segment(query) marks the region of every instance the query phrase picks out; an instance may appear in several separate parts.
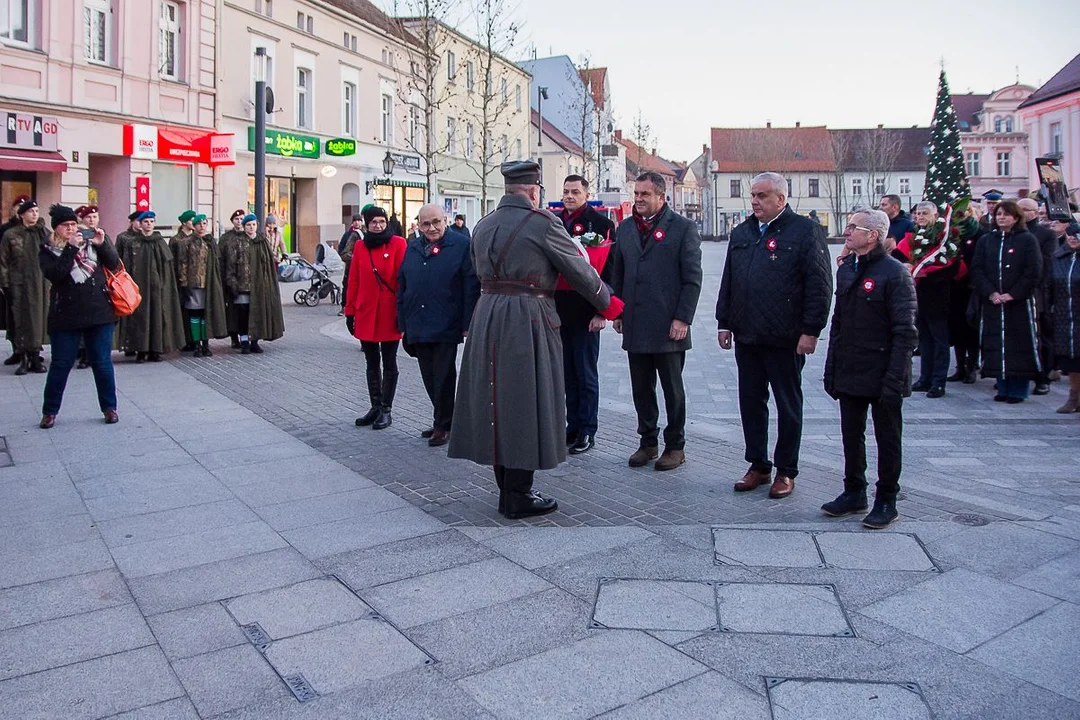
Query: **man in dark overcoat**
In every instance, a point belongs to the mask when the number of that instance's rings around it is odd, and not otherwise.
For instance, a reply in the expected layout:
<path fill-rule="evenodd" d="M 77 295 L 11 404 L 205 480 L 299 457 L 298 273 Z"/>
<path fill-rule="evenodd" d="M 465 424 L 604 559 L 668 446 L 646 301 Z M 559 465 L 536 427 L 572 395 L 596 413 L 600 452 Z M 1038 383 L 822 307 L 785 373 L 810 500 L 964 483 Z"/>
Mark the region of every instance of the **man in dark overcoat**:
<path fill-rule="evenodd" d="M 658 456 L 658 408 L 655 382 L 658 376 L 664 394 L 667 422 L 664 432 L 665 449 L 654 468 L 663 471 L 678 468 L 685 460 L 685 392 L 682 377 L 686 351 L 691 348 L 690 326 L 693 321 L 702 282 L 700 235 L 695 223 L 673 212 L 666 202 L 666 181 L 658 173 L 645 172 L 636 179 L 634 190 L 634 206 L 632 218 L 621 223 L 616 234 L 612 274 L 612 291 L 626 302 L 623 317 L 614 323 L 615 330 L 623 335 L 622 346 L 628 357 L 633 398 L 638 421 L 639 447 L 629 458 L 630 467 L 642 467 Z"/>
<path fill-rule="evenodd" d="M 1054 327 L 1047 298 L 1052 281 L 1054 257 L 1060 245 L 1056 234 L 1049 226 L 1039 221 L 1039 204 L 1034 198 L 1024 198 L 1017 201 L 1024 218 L 1027 229 L 1038 241 L 1043 264 L 1040 284 L 1035 296 L 1038 333 L 1038 345 L 1041 367 L 1035 381 L 1032 395 L 1045 395 L 1049 393 L 1050 372 L 1053 368 L 1055 359 L 1054 350 Z"/>
<path fill-rule="evenodd" d="M 496 210 L 478 222 L 472 233 L 471 252 L 474 266 L 483 291 L 475 307 L 464 352 L 448 456 L 493 466 L 500 493 L 500 512 L 511 519 L 547 513 L 557 509 L 557 502 L 532 492 L 534 471 L 554 468 L 566 459 L 564 385 L 559 321 L 552 296 L 559 274 L 612 320 L 622 308 L 585 257 L 581 255 L 560 222 L 550 213 L 539 209 L 541 188 L 538 164 L 529 160 L 502 164 L 506 193 Z"/>
<path fill-rule="evenodd" d="M 599 392 L 598 364 L 600 345 L 600 331 L 604 329 L 606 322 L 586 299 L 576 292 L 559 286 L 555 293 L 555 303 L 562 324 L 560 329 L 563 347 L 567 413 L 567 443 L 570 454 L 579 454 L 589 451 L 594 445 L 598 426 Z M 558 216 L 571 237 L 580 237 L 592 233 L 609 242 L 613 240 L 614 224 L 589 205 L 589 181 L 580 175 L 570 175 L 563 182 L 563 210 Z M 611 282 L 612 254 L 609 247 L 605 264 L 599 268 L 601 277 L 606 282 Z"/>
<path fill-rule="evenodd" d="M 227 260 L 231 256 L 235 256 L 237 245 L 243 242 L 245 237 L 243 226 L 243 219 L 247 213 L 242 209 L 236 209 L 230 216 L 231 227 L 220 235 L 217 245 L 220 273 L 223 286 L 225 279 L 230 271 Z M 225 299 L 227 327 L 232 349 L 240 349 L 241 345 L 237 328 L 237 308 L 233 305 L 231 293 L 225 292 Z"/>
<path fill-rule="evenodd" d="M 909 271 L 885 250 L 890 220 L 882 210 L 867 210 L 853 214 L 845 231 L 845 247 L 851 251 L 837 271 L 836 298 L 823 380 L 826 393 L 839 402 L 845 463 L 844 492 L 821 508 L 826 515 L 837 517 L 867 510 L 866 452 L 865 431 L 868 410 L 872 412 L 878 451 L 878 478 L 873 510 L 862 520 L 865 526 L 876 529 L 887 527 L 898 515 L 895 506 L 902 463 L 902 399 L 910 394 L 911 356 L 917 341 L 915 288 Z"/>
<path fill-rule="evenodd" d="M 417 358 L 424 386 L 434 410 L 433 427 L 421 433 L 433 448 L 448 443 L 453 416 L 457 376 L 456 365 L 458 346 L 467 334 L 473 311 L 480 294 L 480 285 L 473 267 L 469 239 L 456 232 L 448 232 L 442 207 L 435 203 L 421 207 L 418 217 L 421 237 L 410 239 L 399 272 L 397 287 L 397 323 L 409 352 Z"/>
<path fill-rule="evenodd" d="M 155 228 L 157 215 L 152 211 L 144 211 L 138 216 L 140 232 L 127 243 L 122 254 L 118 253 L 126 269 L 140 288 L 142 300 L 132 315 L 121 318 L 119 322 L 120 346 L 127 350 L 136 352 L 136 362 L 160 362 L 164 355 L 184 346 L 185 338 L 176 272 L 173 263 L 173 257 L 167 242 Z"/>
<path fill-rule="evenodd" d="M 716 309 L 719 345 L 727 351 L 734 344 L 738 373 L 739 403 L 749 470 L 733 488 L 740 493 L 770 483 L 774 466 L 777 475 L 768 492 L 771 499 L 790 496 L 798 470 L 803 411 L 801 373 L 807 356 L 815 351 L 820 333 L 827 323 L 832 291 L 832 275 L 822 227 L 795 213 L 786 203 L 787 181 L 783 176 L 768 171 L 754 178 L 751 185 L 753 215 L 734 229 L 730 238 Z M 768 454 L 769 388 L 777 403 L 778 433 L 772 461 Z"/>
<path fill-rule="evenodd" d="M 12 308 L 1 287 L 0 289 L 0 329 L 6 330 L 5 337 L 10 342 L 12 349 L 12 354 L 2 362 L 6 366 L 21 364 L 22 354 L 16 347 L 13 337 L 13 321 L 11 316 Z M 18 213 L 19 207 L 30 198 L 26 195 L 18 195 L 13 201 L 9 218 L 0 226 L 0 252 L 2 252 L 3 236 L 7 231 L 22 224 Z"/>
<path fill-rule="evenodd" d="M 18 209 L 19 224 L 7 231 L 0 246 L 0 288 L 11 308 L 12 331 L 11 336 L 14 347 L 20 358 L 15 374 L 24 375 L 29 372 L 43 373 L 47 371 L 41 353 L 47 338 L 47 318 L 49 303 L 49 285 L 40 268 L 37 259 L 40 248 L 48 240 L 50 233 L 40 215 L 38 204 L 32 200 L 25 200 Z"/>

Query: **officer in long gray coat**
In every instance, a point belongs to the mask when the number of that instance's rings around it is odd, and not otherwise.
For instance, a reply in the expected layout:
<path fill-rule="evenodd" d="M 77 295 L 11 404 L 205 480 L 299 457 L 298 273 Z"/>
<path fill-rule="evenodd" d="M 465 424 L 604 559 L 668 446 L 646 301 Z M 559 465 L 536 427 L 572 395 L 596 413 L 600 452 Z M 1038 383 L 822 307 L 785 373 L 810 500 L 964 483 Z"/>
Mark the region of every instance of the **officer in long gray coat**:
<path fill-rule="evenodd" d="M 539 208 L 541 187 L 538 164 L 529 160 L 502 164 L 506 193 L 495 212 L 478 221 L 472 232 L 471 254 L 483 293 L 475 307 L 464 352 L 448 455 L 492 466 L 500 492 L 499 511 L 511 519 L 547 513 L 557 509 L 557 502 L 532 492 L 534 471 L 552 469 L 566 459 L 563 354 L 553 292 L 560 274 L 605 317 L 615 319 L 622 306 L 574 244 L 563 226 L 553 215 Z"/>

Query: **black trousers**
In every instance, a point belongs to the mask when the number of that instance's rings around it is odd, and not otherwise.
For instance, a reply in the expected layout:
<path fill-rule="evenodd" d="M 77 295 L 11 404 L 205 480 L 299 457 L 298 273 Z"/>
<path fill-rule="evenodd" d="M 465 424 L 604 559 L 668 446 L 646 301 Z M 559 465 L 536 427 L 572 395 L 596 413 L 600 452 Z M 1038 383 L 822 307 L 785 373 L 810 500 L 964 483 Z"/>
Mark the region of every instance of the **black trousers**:
<path fill-rule="evenodd" d="M 1035 380 L 1039 382 L 1048 382 L 1049 374 L 1056 364 L 1056 358 L 1054 350 L 1054 324 L 1052 315 L 1048 309 L 1048 302 L 1046 290 L 1040 290 L 1038 294 L 1038 313 L 1037 317 L 1039 358 L 1042 368 Z"/>
<path fill-rule="evenodd" d="M 361 347 L 365 357 L 366 365 L 366 374 L 370 399 L 373 407 L 381 407 L 387 410 L 392 408 L 398 380 L 397 352 L 400 340 L 381 342 L 361 341 Z"/>
<path fill-rule="evenodd" d="M 526 494 L 532 491 L 534 477 L 534 471 L 510 468 L 500 465 L 494 465 L 493 469 L 499 490 L 507 494 Z"/>
<path fill-rule="evenodd" d="M 920 371 L 918 382 L 927 384 L 931 387 L 945 387 L 950 364 L 948 318 L 944 312 L 920 313 L 917 318 L 917 326 L 919 339 Z"/>
<path fill-rule="evenodd" d="M 426 392 L 433 405 L 433 427 L 437 430 L 450 431 L 454 409 L 457 374 L 456 369 L 457 343 L 442 342 L 440 343 L 415 343 L 413 346 Z"/>
<path fill-rule="evenodd" d="M 658 426 L 659 412 L 656 391 L 656 381 L 658 376 L 664 395 L 667 423 L 663 433 L 666 449 L 682 450 L 685 445 L 686 402 L 682 374 L 685 361 L 685 351 L 654 354 L 628 353 L 629 365 L 633 399 L 638 420 L 638 429 L 641 447 L 658 447 Z"/>
<path fill-rule="evenodd" d="M 745 458 L 756 472 L 771 472 L 775 464 L 778 473 L 793 479 L 797 476 L 803 417 L 803 393 L 801 387 L 801 374 L 806 357 L 798 354 L 794 348 L 783 348 L 735 343 L 735 351 L 738 373 L 740 411 L 746 449 Z M 778 433 L 771 463 L 769 459 L 768 444 L 770 387 L 776 400 Z"/>
<path fill-rule="evenodd" d="M 579 433 L 583 435 L 595 435 L 598 428 L 599 392 L 598 363 L 600 344 L 600 332 L 589 332 L 587 328 L 571 327 L 564 323 L 560 329 L 563 347 L 566 405 L 567 433 Z"/>
<path fill-rule="evenodd" d="M 845 460 L 845 491 L 862 492 L 867 487 L 866 472 L 867 464 L 865 434 L 868 408 L 872 413 L 875 437 L 878 449 L 878 479 L 876 486 L 878 498 L 894 499 L 899 490 L 899 482 L 902 466 L 902 400 L 883 402 L 878 399 L 839 395 L 842 438 Z"/>

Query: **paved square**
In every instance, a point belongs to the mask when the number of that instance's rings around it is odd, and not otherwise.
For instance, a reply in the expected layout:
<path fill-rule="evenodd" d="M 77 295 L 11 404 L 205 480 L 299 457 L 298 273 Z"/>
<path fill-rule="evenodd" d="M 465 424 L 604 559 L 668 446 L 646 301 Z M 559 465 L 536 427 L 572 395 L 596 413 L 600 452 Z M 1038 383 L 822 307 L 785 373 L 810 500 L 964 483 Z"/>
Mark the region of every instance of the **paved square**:
<path fill-rule="evenodd" d="M 893 571 L 935 571 L 936 567 L 916 538 L 909 534 L 893 532 L 825 532 L 817 534 L 815 538 L 827 565 L 831 567 L 851 569 Z"/>
<path fill-rule="evenodd" d="M 770 678 L 767 682 L 768 692 L 773 712 L 773 720 L 835 720 L 839 718 L 872 718 L 876 720 L 931 720 L 933 716 L 916 685 L 835 680 L 789 679 Z"/>
<path fill-rule="evenodd" d="M 599 581 L 598 593 L 593 616 L 593 627 L 666 631 L 705 631 L 718 629 L 715 592 L 712 583 L 683 581 L 664 581 L 604 578 Z"/>
<path fill-rule="evenodd" d="M 713 535 L 716 561 L 721 564 L 735 564 L 753 567 L 787 567 L 814 568 L 823 566 L 823 561 L 811 533 L 795 531 L 721 528 L 713 528 Z"/>
<path fill-rule="evenodd" d="M 800 584 L 716 583 L 716 594 L 722 632 L 821 636 L 828 637 L 854 637 L 854 631 L 848 621 L 832 586 Z"/>
<path fill-rule="evenodd" d="M 240 626 L 255 622 L 274 640 L 280 639 L 363 617 L 372 610 L 348 589 L 332 578 L 321 578 L 286 587 L 231 599 L 225 605 Z"/>

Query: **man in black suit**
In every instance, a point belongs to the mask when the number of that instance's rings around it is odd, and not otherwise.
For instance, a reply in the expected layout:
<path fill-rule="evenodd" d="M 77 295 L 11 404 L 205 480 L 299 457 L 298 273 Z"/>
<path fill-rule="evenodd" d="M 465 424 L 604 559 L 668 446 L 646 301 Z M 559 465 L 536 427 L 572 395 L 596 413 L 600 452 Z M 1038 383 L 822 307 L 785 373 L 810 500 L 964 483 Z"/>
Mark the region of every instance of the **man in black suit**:
<path fill-rule="evenodd" d="M 639 448 L 629 459 L 630 467 L 641 467 L 658 456 L 658 410 L 656 392 L 657 376 L 663 389 L 668 423 L 664 431 L 665 450 L 654 465 L 656 470 L 673 470 L 685 462 L 685 392 L 682 377 L 686 351 L 691 348 L 690 327 L 694 318 L 702 280 L 700 233 L 693 222 L 675 213 L 666 203 L 666 181 L 658 173 L 645 172 L 635 182 L 633 216 L 618 226 L 611 281 L 613 292 L 626 304 L 622 317 L 614 321 L 614 329 L 623 335 L 623 348 L 628 354 L 633 398 L 638 418 Z"/>
<path fill-rule="evenodd" d="M 581 454 L 593 448 L 598 425 L 599 392 L 598 363 L 600 344 L 600 332 L 606 325 L 604 318 L 598 315 L 591 303 L 572 289 L 561 289 L 561 284 L 553 295 L 561 323 L 560 333 L 562 338 L 567 412 L 567 443 L 570 454 Z M 591 232 L 611 242 L 615 224 L 588 205 L 590 182 L 580 175 L 569 175 L 563 183 L 563 211 L 558 215 L 568 233 L 576 239 Z M 611 254 L 609 249 L 607 259 L 600 269 L 601 278 L 610 283 Z"/>
<path fill-rule="evenodd" d="M 785 498 L 793 492 L 801 441 L 803 402 L 801 375 L 806 356 L 815 352 L 819 336 L 827 323 L 832 291 L 832 274 L 822 226 L 793 212 L 786 202 L 787 180 L 773 171 L 755 176 L 751 185 L 753 215 L 732 231 L 717 303 L 718 341 L 724 351 L 734 347 L 738 373 L 740 411 L 749 469 L 733 488 L 740 493 L 771 483 L 770 498 Z M 768 453 L 768 403 L 770 386 L 778 409 L 778 437 L 771 462 Z"/>

